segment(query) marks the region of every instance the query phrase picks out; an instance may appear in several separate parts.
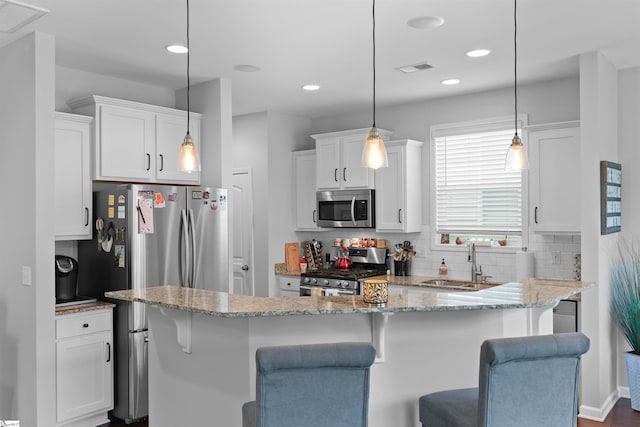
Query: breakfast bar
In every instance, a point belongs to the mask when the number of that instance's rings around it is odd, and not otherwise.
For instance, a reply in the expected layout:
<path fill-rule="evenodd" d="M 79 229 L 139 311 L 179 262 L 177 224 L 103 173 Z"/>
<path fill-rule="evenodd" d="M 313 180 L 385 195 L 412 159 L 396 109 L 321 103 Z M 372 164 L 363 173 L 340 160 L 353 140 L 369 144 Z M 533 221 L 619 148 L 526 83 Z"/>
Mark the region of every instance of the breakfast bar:
<path fill-rule="evenodd" d="M 377 358 L 371 372 L 370 412 L 369 423 L 370 427 L 399 426 L 418 426 L 417 400 L 420 395 L 437 390 L 476 386 L 480 345 L 487 338 L 546 334 L 552 332 L 552 309 L 561 300 L 577 295 L 594 285 L 581 282 L 564 280 L 528 279 L 522 282 L 507 283 L 475 291 L 458 292 L 409 284 L 397 293 L 390 289 L 388 302 L 382 307 L 365 304 L 361 295 L 278 298 L 255 297 L 171 286 L 161 286 L 134 290 L 107 292 L 105 297 L 148 304 L 149 336 L 149 414 L 153 426 L 196 425 L 241 426 L 241 404 L 255 398 L 255 350 L 261 346 L 349 341 L 371 341 L 376 348 Z"/>

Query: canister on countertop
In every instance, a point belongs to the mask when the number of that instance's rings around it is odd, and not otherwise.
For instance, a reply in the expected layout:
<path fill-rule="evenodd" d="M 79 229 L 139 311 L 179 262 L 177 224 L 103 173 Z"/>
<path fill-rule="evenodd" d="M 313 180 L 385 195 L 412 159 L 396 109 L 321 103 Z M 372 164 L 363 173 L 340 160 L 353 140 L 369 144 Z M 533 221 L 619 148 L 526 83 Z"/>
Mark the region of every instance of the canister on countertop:
<path fill-rule="evenodd" d="M 445 261 L 443 257 L 441 265 L 439 267 L 439 275 L 442 276 L 447 276 L 448 274 L 448 267 L 445 263 Z"/>

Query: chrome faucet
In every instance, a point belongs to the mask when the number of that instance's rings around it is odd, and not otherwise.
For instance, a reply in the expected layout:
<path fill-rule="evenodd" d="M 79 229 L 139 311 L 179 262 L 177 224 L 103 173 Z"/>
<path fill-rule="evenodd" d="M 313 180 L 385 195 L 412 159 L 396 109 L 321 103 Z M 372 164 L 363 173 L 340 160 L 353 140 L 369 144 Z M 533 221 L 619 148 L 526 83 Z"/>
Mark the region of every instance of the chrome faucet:
<path fill-rule="evenodd" d="M 471 281 L 476 282 L 485 280 L 482 271 L 482 266 L 477 266 L 476 261 L 476 251 L 475 242 L 470 242 L 468 246 L 468 262 L 471 262 Z"/>

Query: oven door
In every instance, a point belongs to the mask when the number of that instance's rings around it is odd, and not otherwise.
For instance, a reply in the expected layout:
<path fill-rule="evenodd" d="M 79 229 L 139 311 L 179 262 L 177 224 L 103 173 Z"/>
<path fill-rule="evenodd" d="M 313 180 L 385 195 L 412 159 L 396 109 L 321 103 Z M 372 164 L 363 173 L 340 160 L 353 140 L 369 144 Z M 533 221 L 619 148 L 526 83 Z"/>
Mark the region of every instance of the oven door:
<path fill-rule="evenodd" d="M 349 289 L 322 287 L 318 286 L 306 285 L 300 285 L 300 296 L 312 296 L 312 289 L 316 288 L 320 290 L 320 295 L 324 296 L 327 295 L 332 296 L 353 295 L 357 295 L 357 290 Z"/>

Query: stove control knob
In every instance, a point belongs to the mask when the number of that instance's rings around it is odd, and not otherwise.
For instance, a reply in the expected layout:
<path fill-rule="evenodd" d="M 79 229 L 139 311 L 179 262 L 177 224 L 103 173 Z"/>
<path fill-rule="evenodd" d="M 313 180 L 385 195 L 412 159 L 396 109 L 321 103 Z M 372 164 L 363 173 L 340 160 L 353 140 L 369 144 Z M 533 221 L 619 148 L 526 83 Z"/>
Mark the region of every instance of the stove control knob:
<path fill-rule="evenodd" d="M 309 277 L 305 277 L 303 280 L 304 283 L 306 284 L 310 283 L 311 279 Z"/>
<path fill-rule="evenodd" d="M 312 278 L 311 281 L 312 284 L 317 284 L 317 280 L 316 278 Z"/>
<path fill-rule="evenodd" d="M 324 279 L 322 282 L 322 284 L 326 286 L 327 285 L 329 285 L 329 281 L 328 279 Z"/>
<path fill-rule="evenodd" d="M 346 281 L 339 281 L 338 283 L 340 287 L 345 288 L 348 286 L 348 282 Z"/>

